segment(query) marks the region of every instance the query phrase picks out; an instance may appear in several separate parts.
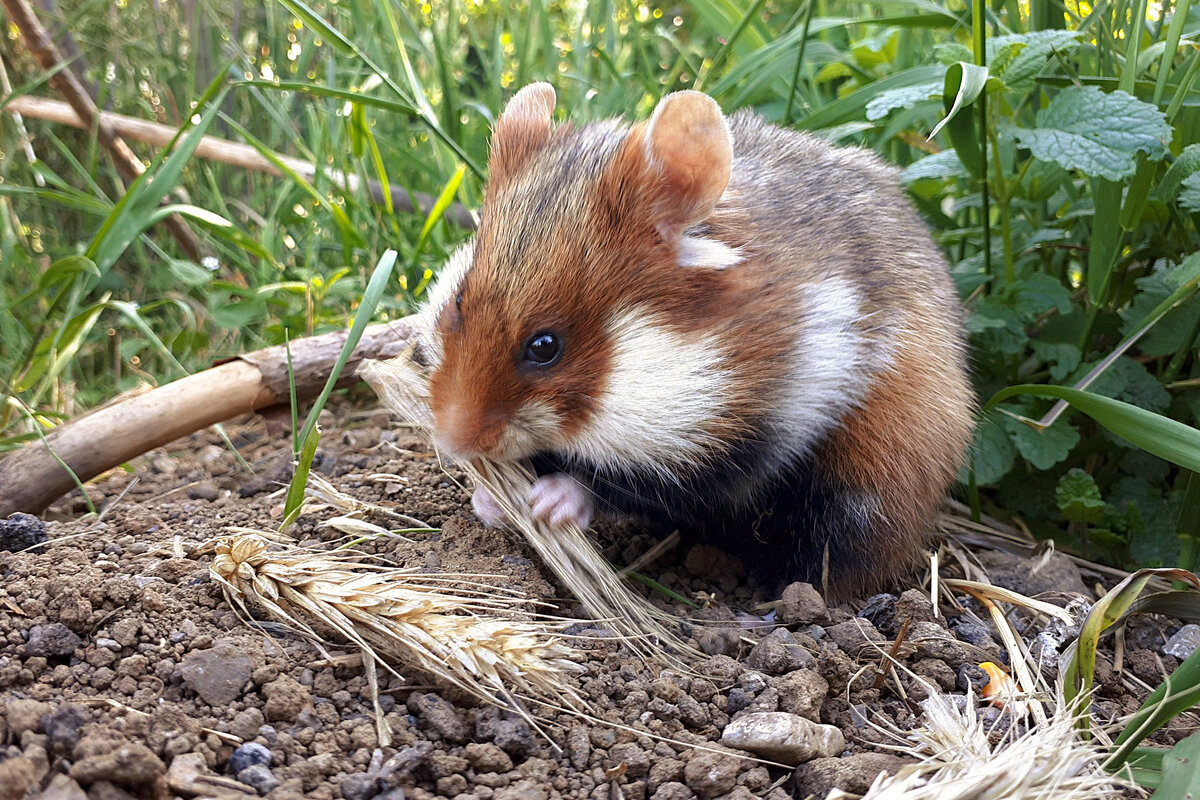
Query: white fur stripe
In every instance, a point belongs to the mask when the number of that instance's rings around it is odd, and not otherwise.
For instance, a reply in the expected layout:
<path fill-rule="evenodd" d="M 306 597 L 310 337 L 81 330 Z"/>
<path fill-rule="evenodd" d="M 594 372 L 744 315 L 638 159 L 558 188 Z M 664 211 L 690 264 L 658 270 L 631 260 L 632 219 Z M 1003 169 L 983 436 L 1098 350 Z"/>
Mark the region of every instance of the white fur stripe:
<path fill-rule="evenodd" d="M 683 235 L 679 241 L 677 262 L 680 267 L 702 267 L 714 269 L 725 269 L 742 261 L 743 257 L 738 249 L 729 246 L 719 241 L 692 235 Z"/>

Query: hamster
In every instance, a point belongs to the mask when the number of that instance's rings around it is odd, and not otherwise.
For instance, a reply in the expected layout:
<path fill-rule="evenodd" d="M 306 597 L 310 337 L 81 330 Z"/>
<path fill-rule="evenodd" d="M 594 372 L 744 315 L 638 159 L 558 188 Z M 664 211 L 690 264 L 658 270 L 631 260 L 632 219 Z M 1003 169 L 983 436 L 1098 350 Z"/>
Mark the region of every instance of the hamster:
<path fill-rule="evenodd" d="M 534 515 L 559 526 L 571 520 L 587 528 L 596 512 L 682 529 L 739 556 L 761 580 L 806 580 L 840 597 L 878 587 L 917 561 L 934 513 L 956 474 L 971 437 L 973 402 L 966 365 L 962 311 L 942 255 L 899 187 L 896 172 L 866 150 L 837 148 L 805 134 L 774 127 L 748 111 L 725 117 L 711 97 L 687 90 L 665 96 L 647 121 L 554 125 L 555 93 L 547 83 L 520 89 L 495 123 L 478 233 L 447 264 L 426 305 L 434 443 L 442 454 L 457 459 L 530 460 L 539 476 L 529 499 Z M 477 490 L 472 504 L 485 523 L 503 525 L 504 515 L 486 491 Z"/>

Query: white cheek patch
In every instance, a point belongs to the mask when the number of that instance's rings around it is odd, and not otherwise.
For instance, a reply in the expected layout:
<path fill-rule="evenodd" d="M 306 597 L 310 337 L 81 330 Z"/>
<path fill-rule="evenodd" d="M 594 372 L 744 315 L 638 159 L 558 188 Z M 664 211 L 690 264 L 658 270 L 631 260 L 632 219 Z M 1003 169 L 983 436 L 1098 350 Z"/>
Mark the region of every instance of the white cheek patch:
<path fill-rule="evenodd" d="M 822 439 L 848 411 L 859 404 L 876 378 L 891 362 L 891 352 L 880 343 L 891 337 L 866 337 L 864 329 L 860 295 L 853 285 L 844 279 L 826 278 L 803 289 L 791 368 L 782 393 L 776 435 L 788 458 L 803 455 Z"/>
<path fill-rule="evenodd" d="M 741 262 L 743 258 L 740 251 L 719 241 L 692 235 L 685 235 L 680 238 L 678 246 L 677 264 L 681 267 L 700 267 L 720 270 L 733 266 Z"/>
<path fill-rule="evenodd" d="M 597 408 L 589 422 L 562 447 L 568 454 L 617 471 L 633 467 L 655 471 L 666 477 L 701 461 L 720 443 L 711 432 L 725 407 L 731 377 L 714 336 L 685 337 L 665 327 L 645 308 L 631 308 L 615 313 L 608 322 L 608 333 L 614 344 L 610 375 L 596 399 Z"/>
<path fill-rule="evenodd" d="M 501 460 L 514 460 L 529 457 L 553 448 L 562 438 L 562 419 L 555 409 L 545 402 L 533 400 L 525 403 L 519 407 L 511 420 L 507 423 L 494 452 L 487 454 Z"/>

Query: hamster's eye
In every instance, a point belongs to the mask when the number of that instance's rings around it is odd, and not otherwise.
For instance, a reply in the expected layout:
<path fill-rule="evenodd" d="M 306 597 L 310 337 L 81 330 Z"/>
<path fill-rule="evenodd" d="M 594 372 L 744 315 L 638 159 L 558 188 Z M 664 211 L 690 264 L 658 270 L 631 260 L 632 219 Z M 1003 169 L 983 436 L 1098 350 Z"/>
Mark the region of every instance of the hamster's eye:
<path fill-rule="evenodd" d="M 463 297 L 462 291 L 459 291 L 455 297 L 455 303 L 456 309 L 461 313 L 461 308 Z"/>
<path fill-rule="evenodd" d="M 549 366 L 557 362 L 561 357 L 563 349 L 561 340 L 557 335 L 549 331 L 537 332 L 526 341 L 523 357 L 526 362 L 540 366 Z"/>

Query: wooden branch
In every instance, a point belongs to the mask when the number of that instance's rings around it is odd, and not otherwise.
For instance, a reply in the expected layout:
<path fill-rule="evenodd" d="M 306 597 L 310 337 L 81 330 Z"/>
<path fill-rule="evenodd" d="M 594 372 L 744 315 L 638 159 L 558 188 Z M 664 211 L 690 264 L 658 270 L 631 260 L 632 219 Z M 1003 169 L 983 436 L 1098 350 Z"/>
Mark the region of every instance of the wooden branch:
<path fill-rule="evenodd" d="M 126 181 L 132 181 L 145 171 L 141 161 L 119 135 L 98 118 L 99 111 L 93 100 L 70 69 L 59 69 L 48 81 L 64 98 L 87 128 L 96 127 L 101 144 L 109 151 L 119 172 Z M 20 31 L 26 46 L 42 68 L 47 71 L 62 67 L 63 59 L 27 0 L 0 0 L 10 20 Z M 196 261 L 201 260 L 202 252 L 197 236 L 178 215 L 172 215 L 165 221 L 169 230 L 189 257 Z"/>
<path fill-rule="evenodd" d="M 39 514 L 53 501 L 76 486 L 70 474 L 59 462 L 60 458 L 82 482 L 154 448 L 218 422 L 246 413 L 290 400 L 286 346 L 280 345 L 253 352 L 139 395 L 120 400 L 50 431 L 44 441 L 33 442 L 0 461 L 0 519 L 16 511 Z M 302 398 L 317 395 L 331 372 L 348 334 L 345 330 L 293 341 L 290 347 L 297 394 Z M 411 323 L 406 319 L 369 326 L 339 379 L 339 385 L 354 382 L 354 371 L 362 360 L 393 357 L 403 350 L 411 336 Z"/>
<path fill-rule="evenodd" d="M 212 136 L 203 136 L 195 152 L 196 156 L 242 168 L 278 176 L 284 173 L 274 163 L 252 146 Z M 84 129 L 91 129 L 68 103 L 34 96 L 23 96 L 11 99 L 5 110 L 25 116 Z M 166 146 L 176 134 L 176 129 L 165 125 L 111 112 L 99 112 L 104 126 L 120 136 L 158 146 Z M 413 192 L 411 197 L 402 187 L 392 186 L 390 192 L 393 206 L 402 212 L 427 214 L 437 199 L 427 194 Z M 358 191 L 363 186 L 359 176 L 325 168 L 323 173 L 332 183 L 350 192 Z M 279 154 L 272 155 L 306 180 L 312 181 L 318 172 L 314 165 L 299 159 Z M 471 212 L 461 204 L 453 203 L 445 212 L 445 217 L 463 228 L 473 229 L 476 222 Z M 366 187 L 374 202 L 383 203 L 383 189 L 378 181 L 368 179 Z"/>

